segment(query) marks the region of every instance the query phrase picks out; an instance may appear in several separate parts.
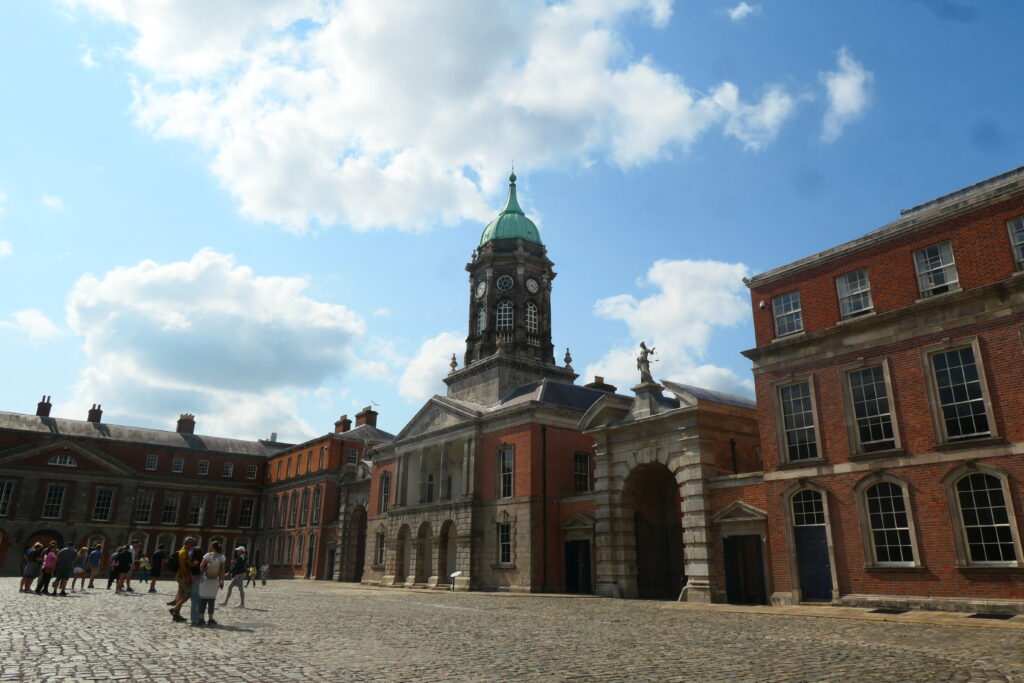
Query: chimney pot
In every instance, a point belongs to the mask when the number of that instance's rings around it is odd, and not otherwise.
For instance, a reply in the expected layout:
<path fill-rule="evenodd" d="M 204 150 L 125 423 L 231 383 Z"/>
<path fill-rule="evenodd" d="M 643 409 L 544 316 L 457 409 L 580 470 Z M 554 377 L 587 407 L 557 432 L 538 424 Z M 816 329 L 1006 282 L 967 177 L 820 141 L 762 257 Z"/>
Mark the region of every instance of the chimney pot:
<path fill-rule="evenodd" d="M 94 423 L 100 423 L 101 421 L 102 413 L 101 404 L 93 404 L 91 409 L 88 412 L 87 421 Z"/>
<path fill-rule="evenodd" d="M 195 424 L 195 415 L 188 413 L 182 413 L 177 421 L 176 432 L 184 434 L 194 434 Z"/>
<path fill-rule="evenodd" d="M 335 429 L 335 433 L 343 433 L 349 431 L 351 428 L 352 422 L 346 414 L 340 416 L 339 420 L 334 423 Z"/>
<path fill-rule="evenodd" d="M 371 406 L 367 406 L 356 415 L 356 426 L 368 425 L 376 428 L 378 413 L 373 410 Z"/>
<path fill-rule="evenodd" d="M 615 393 L 618 388 L 605 382 L 605 378 L 601 376 L 595 376 L 594 381 L 585 385 L 586 388 L 593 389 L 610 393 Z"/>
<path fill-rule="evenodd" d="M 41 400 L 37 405 L 37 409 L 36 416 L 49 417 L 51 412 L 52 404 L 50 401 L 50 396 L 44 395 Z"/>
<path fill-rule="evenodd" d="M 277 442 L 277 434 L 276 432 L 272 432 L 270 436 L 270 437 L 269 441 L 275 443 Z"/>

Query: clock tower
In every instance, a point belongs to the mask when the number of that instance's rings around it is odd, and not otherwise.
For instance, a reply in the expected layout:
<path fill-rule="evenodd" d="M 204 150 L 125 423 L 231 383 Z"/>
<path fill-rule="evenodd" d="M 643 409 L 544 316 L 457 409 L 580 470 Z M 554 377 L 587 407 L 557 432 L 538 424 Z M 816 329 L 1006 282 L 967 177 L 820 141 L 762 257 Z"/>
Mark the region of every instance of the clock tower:
<path fill-rule="evenodd" d="M 572 383 L 577 376 L 570 367 L 560 367 L 555 364 L 551 333 L 551 289 L 555 274 L 536 226 L 524 213 L 517 200 L 515 173 L 509 177 L 509 195 L 505 206 L 498 216 L 485 227 L 471 262 L 466 265 L 469 278 L 468 332 L 463 368 L 452 372 L 446 379 L 449 397 L 473 400 L 487 404 L 495 402 L 516 386 L 545 378 Z"/>

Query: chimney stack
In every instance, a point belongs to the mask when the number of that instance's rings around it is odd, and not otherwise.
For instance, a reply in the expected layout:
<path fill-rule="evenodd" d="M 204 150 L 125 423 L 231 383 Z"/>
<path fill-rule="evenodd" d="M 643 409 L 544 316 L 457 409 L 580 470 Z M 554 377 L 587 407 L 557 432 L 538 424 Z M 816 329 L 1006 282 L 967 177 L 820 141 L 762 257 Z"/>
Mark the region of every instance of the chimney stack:
<path fill-rule="evenodd" d="M 363 410 L 356 414 L 356 426 L 358 427 L 365 424 L 376 428 L 378 413 L 373 410 L 371 406 L 367 406 Z"/>
<path fill-rule="evenodd" d="M 179 416 L 176 429 L 177 433 L 186 434 L 194 434 L 195 424 L 195 414 L 184 413 Z"/>
<path fill-rule="evenodd" d="M 277 439 L 278 435 L 277 432 L 272 432 L 270 436 L 270 437 L 269 441 L 273 443 L 277 443 Z"/>
<path fill-rule="evenodd" d="M 593 389 L 610 393 L 614 393 L 617 391 L 617 387 L 606 383 L 603 376 L 595 376 L 594 381 L 585 385 L 586 388 Z"/>
<path fill-rule="evenodd" d="M 94 423 L 100 423 L 102 415 L 101 405 L 97 404 L 93 404 L 91 408 L 88 413 L 87 421 Z"/>
<path fill-rule="evenodd" d="M 347 414 L 339 416 L 341 417 L 334 423 L 335 433 L 343 433 L 349 431 L 351 428 L 352 423 Z"/>
<path fill-rule="evenodd" d="M 44 395 L 41 400 L 37 405 L 37 409 L 36 416 L 49 417 L 52 405 L 50 396 Z"/>

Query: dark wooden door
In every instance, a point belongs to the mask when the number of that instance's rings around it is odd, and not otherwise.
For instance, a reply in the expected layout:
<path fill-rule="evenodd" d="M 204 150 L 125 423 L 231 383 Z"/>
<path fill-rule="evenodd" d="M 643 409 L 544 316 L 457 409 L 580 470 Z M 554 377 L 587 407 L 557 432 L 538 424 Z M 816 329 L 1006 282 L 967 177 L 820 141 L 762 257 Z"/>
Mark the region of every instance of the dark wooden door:
<path fill-rule="evenodd" d="M 767 604 L 767 593 L 765 584 L 762 539 L 757 535 L 730 536 L 723 540 L 727 601 L 732 604 Z"/>
<path fill-rule="evenodd" d="M 565 542 L 565 589 L 567 593 L 574 593 L 587 594 L 592 593 L 591 564 L 591 545 L 589 540 L 576 540 Z"/>
<path fill-rule="evenodd" d="M 682 551 L 679 539 L 679 526 L 659 526 L 648 521 L 637 512 L 634 516 L 637 560 L 637 580 L 639 597 L 651 599 L 673 599 L 677 597 L 685 581 L 682 570 Z"/>
<path fill-rule="evenodd" d="M 827 542 L 826 527 L 822 525 L 795 526 L 794 530 L 800 586 L 802 601 L 832 600 L 832 577 Z"/>

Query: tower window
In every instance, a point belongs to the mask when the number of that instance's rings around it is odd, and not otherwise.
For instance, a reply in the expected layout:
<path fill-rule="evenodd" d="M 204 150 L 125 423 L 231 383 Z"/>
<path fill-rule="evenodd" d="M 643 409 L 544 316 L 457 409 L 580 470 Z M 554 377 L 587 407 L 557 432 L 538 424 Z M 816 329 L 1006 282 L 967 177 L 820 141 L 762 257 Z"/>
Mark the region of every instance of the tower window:
<path fill-rule="evenodd" d="M 512 330 L 514 321 L 513 310 L 513 304 L 508 301 L 501 301 L 497 307 L 497 330 L 502 331 Z"/>
<path fill-rule="evenodd" d="M 538 309 L 535 303 L 528 303 L 525 312 L 525 324 L 528 334 L 538 334 Z"/>
<path fill-rule="evenodd" d="M 485 307 L 478 307 L 477 316 L 477 332 L 482 333 L 486 330 L 487 322 L 487 315 Z"/>

